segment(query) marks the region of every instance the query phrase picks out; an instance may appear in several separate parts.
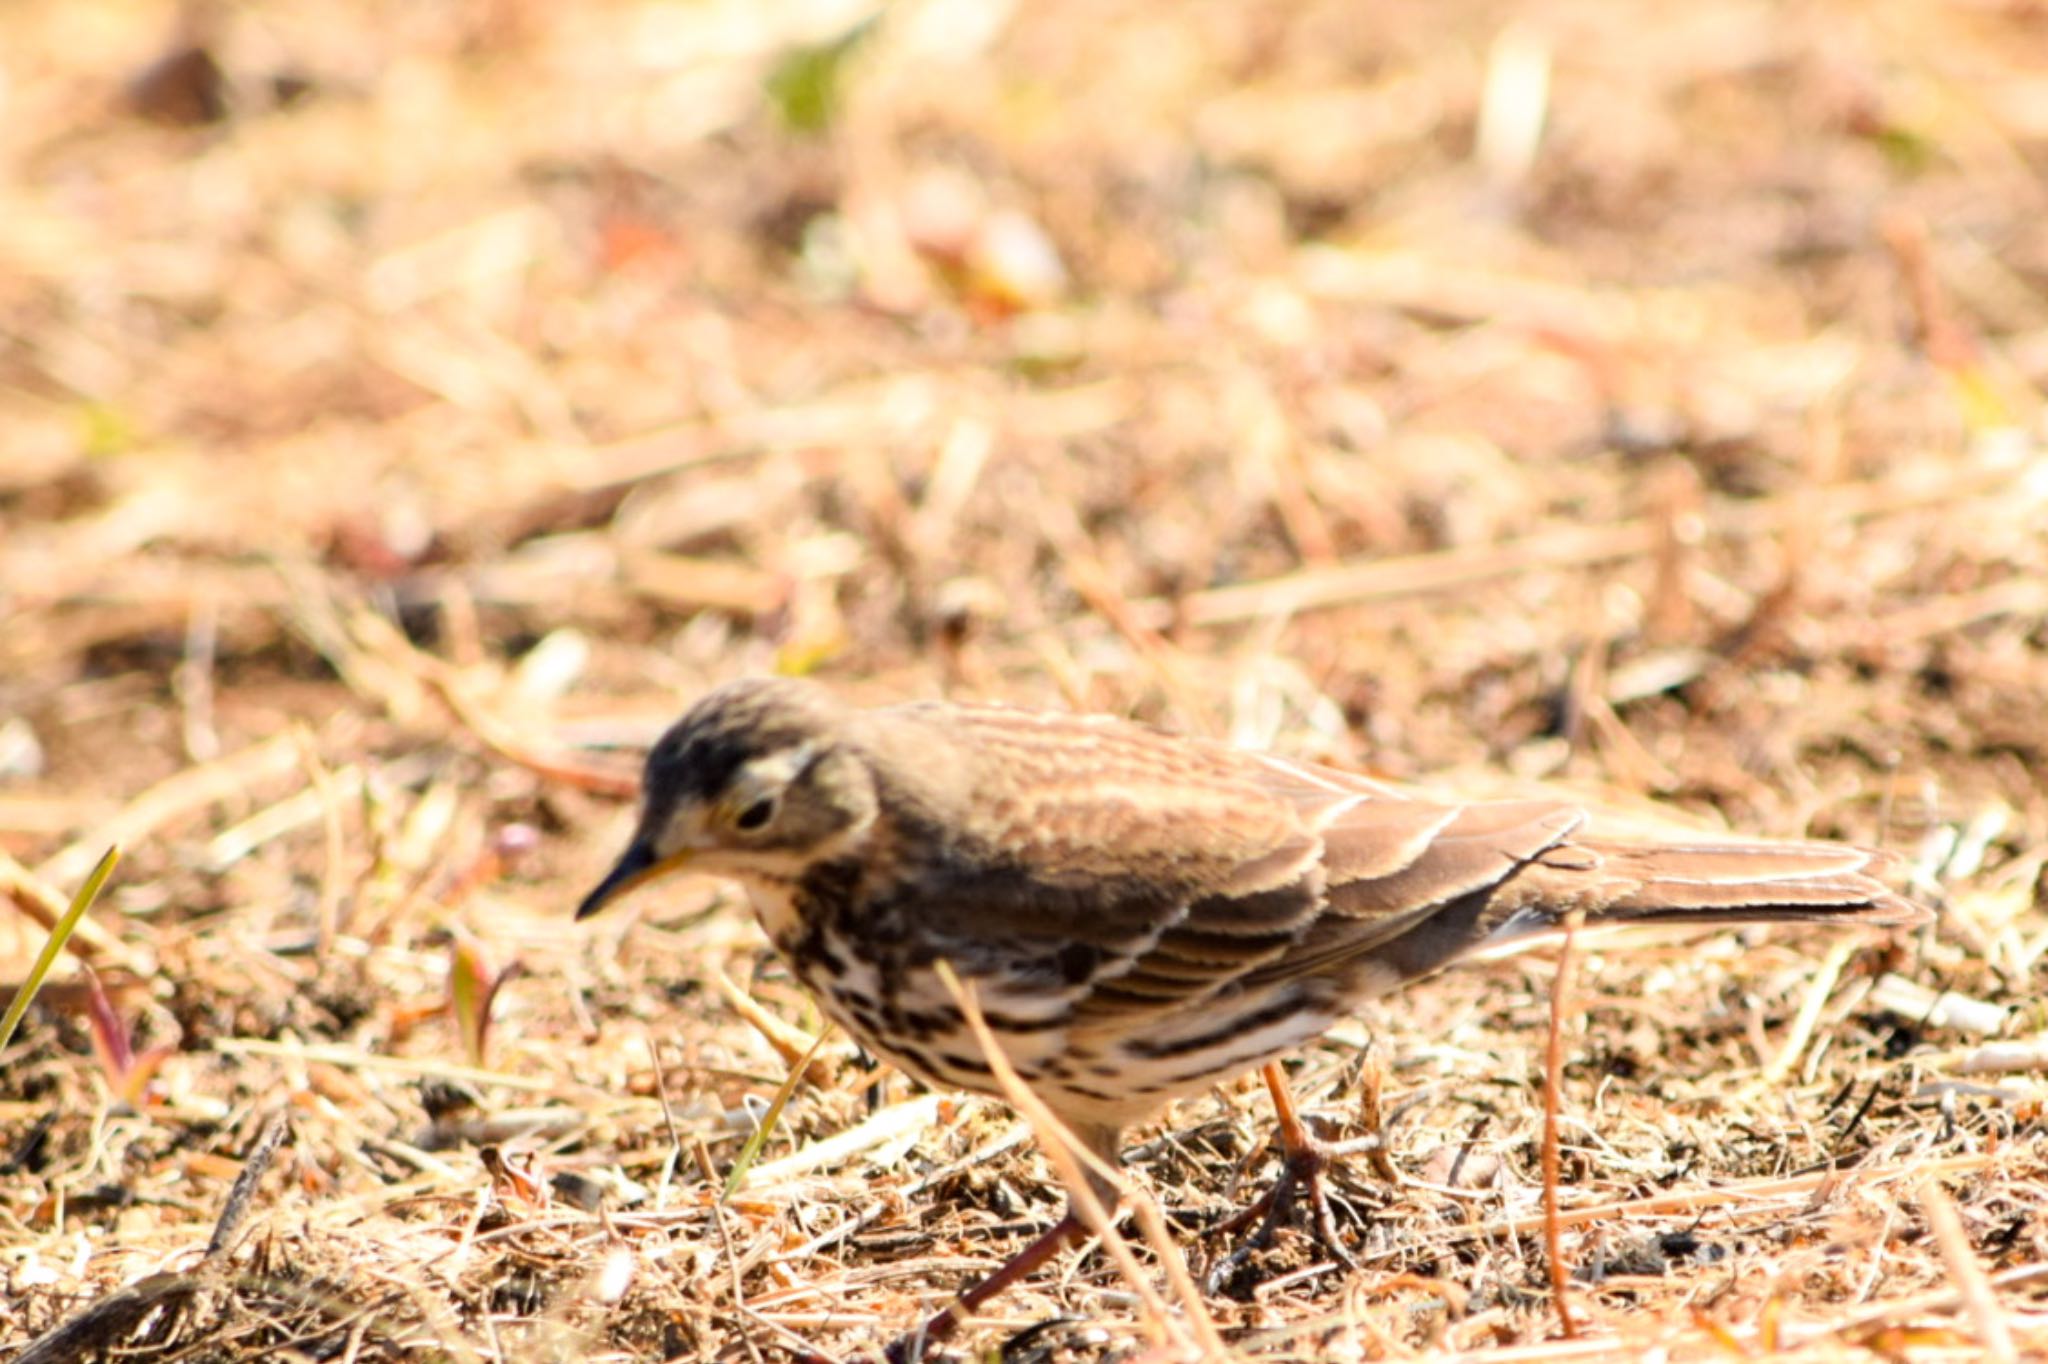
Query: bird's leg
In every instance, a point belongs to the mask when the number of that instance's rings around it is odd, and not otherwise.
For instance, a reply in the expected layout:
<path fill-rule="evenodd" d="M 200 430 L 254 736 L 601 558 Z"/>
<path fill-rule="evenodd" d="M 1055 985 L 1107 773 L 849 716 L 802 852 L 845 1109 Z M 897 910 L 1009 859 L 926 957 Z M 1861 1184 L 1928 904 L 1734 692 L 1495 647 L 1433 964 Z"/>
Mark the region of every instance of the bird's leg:
<path fill-rule="evenodd" d="M 917 1329 L 895 1340 L 885 1352 L 889 1364 L 917 1364 L 927 1348 L 948 1338 L 980 1307 L 1035 1271 L 1064 1249 L 1083 1243 L 1090 1235 L 1090 1227 L 1070 1194 L 1067 1210 L 1060 1220 L 987 1276 L 974 1283 Z M 1117 1163 L 1120 1134 L 1117 1128 L 1077 1125 L 1073 1133 L 1099 1158 L 1112 1166 Z M 1120 1191 L 1114 1183 L 1092 1170 L 1087 1173 L 1090 1189 L 1115 1222 Z"/>
<path fill-rule="evenodd" d="M 1210 1292 L 1220 1292 L 1253 1251 L 1269 1244 L 1275 1231 L 1293 1217 L 1298 1200 L 1306 1199 L 1311 1233 L 1322 1250 L 1346 1268 L 1357 1268 L 1356 1261 L 1339 1238 L 1323 1177 L 1338 1156 L 1361 1150 L 1378 1156 L 1373 1165 L 1384 1174 L 1391 1169 L 1377 1134 L 1361 1143 L 1330 1144 L 1314 1136 L 1300 1118 L 1279 1061 L 1265 1064 L 1261 1073 L 1274 1102 L 1283 1164 L 1278 1179 L 1255 1201 L 1217 1226 L 1223 1235 L 1232 1235 L 1257 1222 L 1257 1230 L 1237 1249 L 1216 1264 L 1205 1284 Z"/>
<path fill-rule="evenodd" d="M 1356 1268 L 1356 1263 L 1338 1236 L 1323 1177 L 1332 1164 L 1336 1152 L 1311 1134 L 1298 1116 L 1281 1064 L 1276 1060 L 1263 1066 L 1262 1075 L 1274 1101 L 1283 1156 L 1282 1174 L 1274 1186 L 1272 1206 L 1267 1213 L 1268 1220 L 1287 1216 L 1296 1197 L 1306 1197 L 1313 1233 L 1321 1247 L 1347 1268 Z M 1271 1227 L 1262 1227 L 1261 1234 L 1270 1236 Z"/>
<path fill-rule="evenodd" d="M 1061 1250 L 1084 1241 L 1089 1231 L 1085 1222 L 1070 1205 L 1065 1215 L 1053 1226 L 988 1275 L 969 1287 L 921 1326 L 890 1344 L 885 1355 L 890 1364 L 916 1364 L 928 1347 L 948 1339 L 977 1308 L 1038 1269 Z"/>
<path fill-rule="evenodd" d="M 1238 1232 L 1258 1220 L 1259 1226 L 1247 1245 L 1254 1248 L 1268 1243 L 1274 1231 L 1290 1218 L 1298 1198 L 1307 1198 L 1312 1231 L 1321 1247 L 1348 1268 L 1356 1265 L 1338 1237 L 1323 1180 L 1335 1153 L 1331 1147 L 1310 1133 L 1301 1120 L 1279 1062 L 1267 1062 L 1261 1071 L 1274 1103 L 1283 1161 L 1280 1176 L 1257 1200 L 1219 1225 L 1217 1230 L 1227 1235 Z"/>

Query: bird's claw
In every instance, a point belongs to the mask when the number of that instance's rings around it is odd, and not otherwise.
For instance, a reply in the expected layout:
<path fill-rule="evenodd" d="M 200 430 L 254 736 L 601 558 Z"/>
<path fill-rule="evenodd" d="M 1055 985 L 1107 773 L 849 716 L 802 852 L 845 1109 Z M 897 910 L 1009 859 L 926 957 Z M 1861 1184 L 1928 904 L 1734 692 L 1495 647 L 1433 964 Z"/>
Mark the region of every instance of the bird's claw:
<path fill-rule="evenodd" d="M 1216 1225 L 1215 1232 L 1231 1237 L 1256 1223 L 1256 1230 L 1213 1266 L 1204 1280 L 1205 1292 L 1219 1296 L 1235 1281 L 1254 1253 L 1270 1245 L 1277 1230 L 1297 1217 L 1306 1208 L 1307 1228 L 1321 1250 L 1345 1269 L 1358 1269 L 1358 1262 L 1344 1244 L 1339 1234 L 1324 1178 L 1342 1149 L 1317 1140 L 1307 1140 L 1286 1150 L 1280 1174 L 1271 1186 L 1248 1206 Z"/>

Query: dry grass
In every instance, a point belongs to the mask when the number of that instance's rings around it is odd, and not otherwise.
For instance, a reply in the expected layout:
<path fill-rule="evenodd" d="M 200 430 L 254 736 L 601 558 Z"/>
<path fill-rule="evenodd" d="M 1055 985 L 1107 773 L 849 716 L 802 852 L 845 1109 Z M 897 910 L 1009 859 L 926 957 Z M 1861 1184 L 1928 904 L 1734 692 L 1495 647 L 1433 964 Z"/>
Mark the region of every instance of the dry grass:
<path fill-rule="evenodd" d="M 1116 711 L 1394 775 L 1494 791 L 1550 783 L 1635 811 L 1878 843 L 1904 852 L 1943 920 L 1909 942 L 1789 935 L 1579 945 L 1561 1093 L 1561 1233 L 1577 1336 L 1562 1336 L 1542 1252 L 1541 1073 L 1552 962 L 1539 956 L 1462 972 L 1370 1013 L 1300 1061 L 1300 1091 L 1341 1136 L 1377 1101 L 1405 1189 L 1345 1176 L 1363 1272 L 1335 1273 L 1289 1238 L 1205 1310 L 1247 1359 L 1476 1355 L 1491 1360 L 2026 1357 L 2048 1351 L 2048 1154 L 2042 1143 L 2048 774 L 2048 290 L 2048 26 L 2020 0 L 1725 0 L 1640 12 L 1582 0 L 1515 5 L 850 3 L 172 4 L 82 0 L 10 10 L 0 84 L 0 910 L 0 982 L 18 982 L 61 902 L 110 841 L 128 856 L 70 963 L 91 962 L 154 1075 L 103 1073 L 74 968 L 0 1058 L 0 1357 L 753 1360 L 870 1352 L 1057 1215 L 1059 1184 L 1019 1119 L 995 1102 L 923 1095 L 829 1041 L 733 1197 L 725 1173 L 818 1022 L 738 904 L 709 884 L 576 928 L 568 910 L 622 836 L 635 749 L 707 683 L 769 668 L 814 672 L 864 700 L 942 694 Z M 1071 1258 L 997 1305 L 966 1343 L 1025 1359 L 1184 1350 L 1167 1273 L 1134 1233 L 1143 1294 L 1103 1254 Z M 1198 1227 L 1257 1186 L 1268 1118 L 1249 1079 L 1139 1131 L 1131 1164 L 1199 1263 L 1223 1253 Z M 210 1255 L 228 1191 L 276 1114 L 289 1133 Z M 450 993 L 499 983 L 482 1037 L 444 1016 Z"/>

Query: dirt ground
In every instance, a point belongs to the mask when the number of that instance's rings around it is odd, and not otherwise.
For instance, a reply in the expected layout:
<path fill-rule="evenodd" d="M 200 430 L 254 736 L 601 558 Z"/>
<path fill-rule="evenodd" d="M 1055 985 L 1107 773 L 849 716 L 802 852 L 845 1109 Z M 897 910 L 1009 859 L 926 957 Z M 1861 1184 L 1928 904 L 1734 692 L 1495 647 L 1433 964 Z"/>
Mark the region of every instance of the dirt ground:
<path fill-rule="evenodd" d="M 729 888 L 686 880 L 582 926 L 570 912 L 625 836 L 640 751 L 707 685 L 768 670 L 812 675 L 865 702 L 940 695 L 1113 712 L 1446 789 L 1565 792 L 1640 817 L 1883 846 L 1939 922 L 1898 937 L 1757 931 L 1586 946 L 1562 1037 L 1562 1317 L 1542 1236 L 1543 1071 L 1555 954 L 1465 969 L 1364 1012 L 1297 1062 L 1296 1088 L 1333 1136 L 1382 1126 L 1405 1188 L 1344 1170 L 1345 1271 L 1295 1231 L 1193 1302 L 1134 1226 L 1135 1274 L 1107 1253 L 1071 1255 L 990 1307 L 957 1348 L 1010 1361 L 1187 1357 L 1209 1339 L 1244 1359 L 2012 1359 L 2048 1356 L 2048 905 L 2048 9 L 2032 0 L 1352 3 L 1239 0 L 372 2 L 69 0 L 0 15 L 0 992 L 24 981 L 51 917 L 113 843 L 121 866 L 0 1063 L 0 1360 L 869 1359 L 1059 1214 L 1060 1179 L 1011 1110 L 876 1070 L 823 1025 Z M 1270 1109 L 1249 1077 L 1134 1131 L 1130 1170 L 1199 1274 L 1231 1248 L 1204 1230 L 1271 1178 Z M 736 1189 L 743 1145 L 794 1071 L 799 1078 Z"/>

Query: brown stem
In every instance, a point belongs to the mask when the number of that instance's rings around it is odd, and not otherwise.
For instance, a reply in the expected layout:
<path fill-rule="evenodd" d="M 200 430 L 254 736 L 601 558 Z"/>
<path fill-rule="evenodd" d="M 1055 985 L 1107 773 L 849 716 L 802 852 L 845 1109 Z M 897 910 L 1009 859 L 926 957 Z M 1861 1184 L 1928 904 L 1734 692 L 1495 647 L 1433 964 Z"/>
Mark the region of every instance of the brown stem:
<path fill-rule="evenodd" d="M 1577 1329 L 1566 1300 L 1569 1276 L 1562 1253 L 1559 1198 L 1560 1158 L 1559 1112 L 1564 1050 L 1564 1019 L 1569 998 L 1573 940 L 1583 916 L 1578 910 L 1567 914 L 1552 993 L 1550 1022 L 1546 1050 L 1541 1158 L 1543 1182 L 1544 1240 L 1555 1307 L 1566 1339 L 1577 1337 Z"/>

